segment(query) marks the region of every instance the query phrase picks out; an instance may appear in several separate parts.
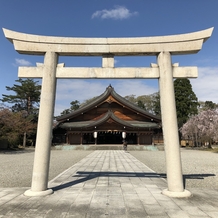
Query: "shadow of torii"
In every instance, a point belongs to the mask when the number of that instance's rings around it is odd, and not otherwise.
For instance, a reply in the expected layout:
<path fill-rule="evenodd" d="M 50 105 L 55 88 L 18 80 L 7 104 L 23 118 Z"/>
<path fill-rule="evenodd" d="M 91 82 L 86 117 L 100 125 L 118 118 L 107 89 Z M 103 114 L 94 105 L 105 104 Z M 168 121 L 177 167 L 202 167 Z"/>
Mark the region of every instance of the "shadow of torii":
<path fill-rule="evenodd" d="M 185 174 L 183 175 L 183 179 L 184 189 L 186 185 L 186 180 L 189 179 L 197 179 L 201 180 L 200 179 L 202 180 L 207 177 L 217 176 L 214 174 Z M 165 179 L 167 178 L 166 174 L 158 174 L 161 178 L 165 178 Z"/>
<path fill-rule="evenodd" d="M 83 177 L 80 179 L 74 180 L 57 186 L 51 187 L 54 190 L 52 191 L 56 191 L 67 188 L 74 185 L 93 179 L 99 177 L 129 177 L 148 178 L 162 178 L 166 179 L 167 178 L 166 174 L 151 172 L 122 172 L 102 171 L 90 172 L 88 171 L 78 171 L 77 174 L 72 176 L 73 177 Z M 216 176 L 215 174 L 186 174 L 188 175 L 183 175 L 184 187 L 185 185 L 186 178 L 187 179 L 204 179 L 205 177 Z"/>

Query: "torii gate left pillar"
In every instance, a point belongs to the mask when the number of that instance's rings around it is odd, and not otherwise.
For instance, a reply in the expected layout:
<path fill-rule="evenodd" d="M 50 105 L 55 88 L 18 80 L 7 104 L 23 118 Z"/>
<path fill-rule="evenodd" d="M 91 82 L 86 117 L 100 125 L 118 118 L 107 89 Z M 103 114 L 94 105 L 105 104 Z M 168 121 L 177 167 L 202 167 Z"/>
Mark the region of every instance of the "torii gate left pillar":
<path fill-rule="evenodd" d="M 22 54 L 32 54 L 45 55 L 44 63 L 35 67 L 20 67 L 18 77 L 35 78 L 42 78 L 42 86 L 40 104 L 38 127 L 35 154 L 31 189 L 26 191 L 24 195 L 33 196 L 42 196 L 50 194 L 54 191 L 48 188 L 48 180 L 50 156 L 50 150 L 52 134 L 52 123 L 53 119 L 56 83 L 56 78 L 127 78 L 131 79 L 138 78 L 155 78 L 159 79 L 162 121 L 166 162 L 166 167 L 168 188 L 161 193 L 173 197 L 187 197 L 191 195 L 190 191 L 185 190 L 182 177 L 182 170 L 176 113 L 173 78 L 188 78 L 197 77 L 197 67 L 180 67 L 171 64 L 171 55 L 196 53 L 201 50 L 202 44 L 212 35 L 213 27 L 206 30 L 192 33 L 172 36 L 132 38 L 74 38 L 52 37 L 25 34 L 3 29 L 5 36 L 14 44 L 15 50 Z M 62 65 L 58 64 L 58 55 L 69 56 L 103 56 L 102 68 L 66 68 Z M 153 55 L 157 56 L 157 64 L 152 64 L 150 68 L 114 68 L 114 56 L 137 56 L 140 55 Z"/>
<path fill-rule="evenodd" d="M 54 191 L 51 189 L 47 189 L 48 183 L 48 178 L 50 155 L 50 148 L 52 137 L 52 132 L 54 109 L 55 104 L 56 82 L 56 69 L 58 61 L 58 57 L 57 53 L 49 51 L 45 53 L 44 62 L 44 67 L 42 73 L 43 73 L 42 86 L 40 101 L 40 105 L 37 130 L 38 129 L 41 131 L 37 131 L 37 136 L 36 141 L 37 143 L 35 149 L 35 159 L 32 178 L 32 185 L 31 190 L 28 190 L 24 193 L 27 195 L 34 196 L 51 194 Z"/>

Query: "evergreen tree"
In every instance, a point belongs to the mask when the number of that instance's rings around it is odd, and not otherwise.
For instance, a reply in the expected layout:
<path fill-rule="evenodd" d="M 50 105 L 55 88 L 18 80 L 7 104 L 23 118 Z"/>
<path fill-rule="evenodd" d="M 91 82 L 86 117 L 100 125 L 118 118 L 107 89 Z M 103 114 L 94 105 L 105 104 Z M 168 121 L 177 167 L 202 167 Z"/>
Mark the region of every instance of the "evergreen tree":
<path fill-rule="evenodd" d="M 62 115 L 68 114 L 76 110 L 80 107 L 80 102 L 78 100 L 74 100 L 76 101 L 72 101 L 71 104 L 70 102 L 71 106 L 69 109 L 65 109 L 65 110 L 61 112 L 61 116 Z"/>
<path fill-rule="evenodd" d="M 161 111 L 160 100 L 160 94 L 161 93 L 157 92 L 152 95 L 153 109 L 154 112 L 152 112 L 156 115 L 161 115 Z"/>
<path fill-rule="evenodd" d="M 207 110 L 212 109 L 210 110 L 216 109 L 218 105 L 217 104 L 212 102 L 213 101 L 205 101 L 205 105 L 203 106 L 205 106 L 205 110 Z"/>
<path fill-rule="evenodd" d="M 22 116 L 20 115 L 26 123 L 26 124 L 23 125 L 27 125 L 31 124 L 27 122 L 31 122 L 35 125 L 38 119 L 38 109 L 40 98 L 41 85 L 38 85 L 38 81 L 34 81 L 33 79 L 19 79 L 15 81 L 20 84 L 14 84 L 12 87 L 6 86 L 6 90 L 8 91 L 12 91 L 15 93 L 10 95 L 2 94 L 3 98 L 1 99 L 0 100 L 7 103 L 12 104 L 11 109 L 12 112 L 17 113 L 22 113 Z M 23 132 L 23 145 L 25 148 L 26 144 L 28 131 L 24 128 L 19 128 L 24 131 Z"/>
<path fill-rule="evenodd" d="M 198 112 L 198 100 L 195 94 L 192 89 L 191 83 L 190 83 L 189 79 L 185 78 L 183 79 L 177 79 L 174 81 L 175 97 L 176 104 L 177 116 L 178 124 L 179 128 L 185 123 L 186 123 L 190 116 L 192 115 L 196 115 Z"/>
<path fill-rule="evenodd" d="M 73 101 L 69 104 L 71 104 L 70 110 L 73 111 L 77 110 L 80 106 L 80 102 L 78 100 L 74 100 L 76 101 Z"/>
<path fill-rule="evenodd" d="M 11 108 L 13 112 L 24 111 L 25 111 L 29 114 L 27 115 L 34 114 L 36 109 L 38 109 L 38 105 L 40 100 L 40 95 L 41 85 L 37 85 L 38 81 L 34 81 L 33 79 L 29 79 L 23 80 L 24 79 L 19 79 L 15 81 L 21 84 L 14 84 L 12 87 L 6 86 L 6 90 L 15 92 L 15 94 L 11 95 L 2 94 L 3 98 L 1 99 L 0 99 L 2 102 L 6 102 L 12 104 L 13 104 Z"/>
<path fill-rule="evenodd" d="M 140 100 L 138 100 L 137 103 L 138 107 L 142 108 L 142 109 L 146 110 L 144 103 Z"/>

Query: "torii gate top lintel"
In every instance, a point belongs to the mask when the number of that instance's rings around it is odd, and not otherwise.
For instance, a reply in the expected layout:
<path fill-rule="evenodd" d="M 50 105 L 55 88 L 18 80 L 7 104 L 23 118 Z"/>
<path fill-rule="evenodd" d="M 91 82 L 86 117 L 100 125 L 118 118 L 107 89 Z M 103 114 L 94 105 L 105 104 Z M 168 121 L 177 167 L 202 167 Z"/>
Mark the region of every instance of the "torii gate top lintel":
<path fill-rule="evenodd" d="M 187 54 L 196 53 L 201 50 L 202 44 L 212 35 L 213 27 L 208 29 L 196 32 L 188 33 L 184 34 L 163 36 L 146 37 L 112 38 L 87 38 L 61 37 L 47 36 L 27 34 L 13 31 L 3 28 L 4 35 L 8 39 L 14 44 L 15 50 L 22 54 L 33 54 L 44 55 L 48 51 L 56 52 L 58 55 L 69 56 L 101 56 L 110 54 L 119 56 L 146 55 L 156 55 L 163 51 L 167 51 L 174 55 L 179 54 Z M 128 49 L 125 47 L 128 46 Z"/>

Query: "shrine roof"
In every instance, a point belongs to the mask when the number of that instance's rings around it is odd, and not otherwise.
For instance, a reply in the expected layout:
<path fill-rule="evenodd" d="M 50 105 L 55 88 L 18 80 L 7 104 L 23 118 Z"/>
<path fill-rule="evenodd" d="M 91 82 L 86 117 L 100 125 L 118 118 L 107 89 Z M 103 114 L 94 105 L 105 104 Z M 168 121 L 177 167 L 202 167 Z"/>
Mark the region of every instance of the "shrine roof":
<path fill-rule="evenodd" d="M 71 113 L 61 116 L 57 118 L 57 121 L 61 123 L 66 121 L 67 120 L 75 117 L 86 112 L 95 107 L 96 107 L 109 97 L 110 95 L 119 102 L 123 105 L 138 113 L 150 118 L 156 121 L 156 122 L 160 122 L 161 120 L 160 116 L 157 116 L 150 113 L 141 108 L 125 99 L 125 98 L 116 93 L 114 89 L 110 84 L 106 89 L 104 93 L 97 97 L 95 99 L 76 110 Z"/>
<path fill-rule="evenodd" d="M 107 112 L 103 117 L 98 120 L 87 121 L 71 122 L 67 122 L 61 123 L 59 127 L 68 129 L 69 128 L 73 128 L 71 129 L 78 128 L 87 128 L 97 126 L 102 124 L 106 121 L 110 119 L 111 119 L 117 123 L 118 123 L 127 127 L 140 129 L 141 128 L 157 128 L 160 126 L 156 123 L 151 122 L 135 121 L 125 121 L 120 119 L 114 115 L 112 111 L 108 110 L 108 114 Z"/>

